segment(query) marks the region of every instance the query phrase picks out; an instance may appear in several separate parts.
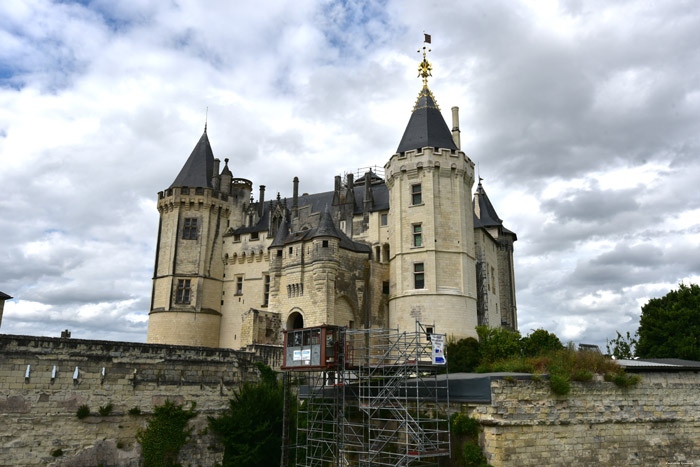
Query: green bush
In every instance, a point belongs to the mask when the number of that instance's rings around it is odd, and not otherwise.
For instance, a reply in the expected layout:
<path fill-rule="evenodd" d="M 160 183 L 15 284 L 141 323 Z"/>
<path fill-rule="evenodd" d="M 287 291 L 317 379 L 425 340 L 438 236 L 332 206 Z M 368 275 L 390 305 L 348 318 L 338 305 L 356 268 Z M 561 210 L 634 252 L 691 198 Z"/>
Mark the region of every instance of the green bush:
<path fill-rule="evenodd" d="M 487 461 L 482 452 L 480 447 L 474 442 L 470 441 L 465 443 L 462 449 L 462 460 L 465 466 L 472 467 L 470 466 L 478 467 L 487 465 Z"/>
<path fill-rule="evenodd" d="M 477 420 L 464 414 L 458 413 L 460 414 L 454 414 L 450 418 L 453 433 L 457 435 L 463 435 L 468 436 L 472 439 L 476 439 L 480 431 L 480 424 Z"/>
<path fill-rule="evenodd" d="M 141 409 L 138 407 L 134 407 L 130 409 L 129 408 L 128 414 L 134 416 L 140 415 L 141 413 Z"/>
<path fill-rule="evenodd" d="M 477 326 L 476 330 L 479 337 L 479 345 L 482 364 L 494 362 L 498 360 L 507 359 L 516 356 L 520 356 L 522 352 L 521 336 L 517 331 L 513 331 L 503 328 L 489 328 L 486 326 Z"/>
<path fill-rule="evenodd" d="M 153 416 L 148 420 L 146 429 L 138 432 L 137 439 L 140 444 L 141 442 L 144 465 L 151 467 L 170 467 L 177 466 L 177 459 L 181 448 L 190 438 L 192 427 L 187 427 L 190 419 L 196 416 L 194 412 L 195 405 L 193 402 L 189 410 L 185 410 L 180 406 L 167 399 L 163 405 L 155 407 Z"/>
<path fill-rule="evenodd" d="M 550 387 L 553 393 L 560 395 L 567 395 L 570 391 L 570 385 L 569 378 L 566 374 L 557 373 L 555 374 L 550 374 Z"/>
<path fill-rule="evenodd" d="M 59 448 L 51 452 L 51 456 L 56 457 L 64 456 L 63 455 L 64 453 L 62 449 Z"/>
<path fill-rule="evenodd" d="M 554 334 L 542 329 L 537 329 L 527 336 L 522 338 L 522 347 L 524 355 L 529 357 L 533 357 L 554 351 L 563 349 L 564 347 L 558 337 Z"/>
<path fill-rule="evenodd" d="M 105 406 L 103 406 L 99 407 L 98 411 L 101 417 L 102 416 L 109 416 L 111 413 L 113 409 L 113 405 L 110 403 Z"/>
<path fill-rule="evenodd" d="M 638 375 L 628 375 L 623 372 L 618 372 L 616 373 L 606 373 L 604 377 L 606 381 L 610 382 L 614 382 L 618 387 L 626 388 L 637 384 L 642 378 Z"/>
<path fill-rule="evenodd" d="M 78 419 L 83 419 L 89 416 L 90 414 L 90 410 L 88 406 L 84 404 L 80 406 L 77 410 L 76 415 Z"/>
<path fill-rule="evenodd" d="M 578 369 L 573 372 L 571 376 L 571 379 L 575 381 L 583 382 L 587 382 L 592 380 L 593 374 L 589 371 L 585 369 Z"/>
<path fill-rule="evenodd" d="M 449 373 L 466 372 L 473 372 L 479 364 L 480 358 L 479 342 L 475 339 L 471 337 L 455 341 L 448 341 L 447 348 L 447 354 L 449 369 Z"/>

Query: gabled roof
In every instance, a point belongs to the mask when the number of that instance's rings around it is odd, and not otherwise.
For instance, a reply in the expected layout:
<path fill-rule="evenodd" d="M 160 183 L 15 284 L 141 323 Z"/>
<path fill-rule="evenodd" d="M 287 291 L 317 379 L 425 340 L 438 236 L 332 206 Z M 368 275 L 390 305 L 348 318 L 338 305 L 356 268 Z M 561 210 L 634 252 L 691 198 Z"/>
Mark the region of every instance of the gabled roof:
<path fill-rule="evenodd" d="M 433 147 L 457 150 L 452 134 L 444 120 L 438 106 L 432 93 L 425 84 L 420 92 L 412 114 L 396 152 L 400 153 L 425 147 Z"/>
<path fill-rule="evenodd" d="M 214 163 L 214 158 L 210 143 L 205 128 L 204 132 L 176 178 L 169 188 L 176 187 L 195 187 L 212 188 L 212 182 Z"/>

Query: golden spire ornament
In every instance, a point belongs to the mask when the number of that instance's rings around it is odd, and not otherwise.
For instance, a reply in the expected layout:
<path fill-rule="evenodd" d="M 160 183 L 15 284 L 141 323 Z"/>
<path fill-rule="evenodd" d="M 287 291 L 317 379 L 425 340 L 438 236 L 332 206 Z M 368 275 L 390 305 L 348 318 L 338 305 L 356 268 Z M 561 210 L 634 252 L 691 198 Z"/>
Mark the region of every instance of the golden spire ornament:
<path fill-rule="evenodd" d="M 431 53 L 431 49 L 427 48 L 425 44 L 431 44 L 431 36 L 428 34 L 424 34 L 424 44 L 422 48 L 423 57 L 423 61 L 419 64 L 418 71 L 418 77 L 422 77 L 424 86 L 427 87 L 427 78 L 432 76 L 432 65 L 427 61 L 426 54 L 426 50 Z M 420 53 L 422 51 L 420 49 L 416 52 Z"/>

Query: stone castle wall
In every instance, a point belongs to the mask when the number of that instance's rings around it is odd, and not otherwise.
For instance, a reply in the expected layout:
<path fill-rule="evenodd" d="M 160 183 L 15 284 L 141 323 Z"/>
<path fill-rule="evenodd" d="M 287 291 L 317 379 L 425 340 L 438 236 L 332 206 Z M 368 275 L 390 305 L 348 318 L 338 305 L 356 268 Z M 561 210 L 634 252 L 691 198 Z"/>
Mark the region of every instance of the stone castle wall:
<path fill-rule="evenodd" d="M 135 439 L 138 429 L 143 428 L 154 407 L 168 399 L 187 405 L 195 401 L 198 415 L 192 422 L 195 441 L 184 447 L 180 457 L 183 465 L 213 465 L 222 459 L 221 445 L 206 431 L 208 415 L 215 415 L 226 408 L 233 391 L 243 382 L 257 380 L 258 374 L 253 362 L 264 360 L 279 368 L 279 347 L 265 346 L 248 352 L 209 348 L 5 335 L 0 335 L 0 466 L 41 465 L 138 465 L 140 448 Z M 90 407 L 91 416 L 80 421 L 76 416 L 77 408 L 84 404 Z M 98 409 L 113 404 L 112 415 L 99 417 Z M 129 415 L 127 411 L 138 406 L 142 415 Z M 54 458 L 51 453 L 60 448 L 64 454 Z"/>
<path fill-rule="evenodd" d="M 516 465 L 520 466 L 537 465 L 581 466 L 664 465 L 686 463 L 696 466 L 700 459 L 700 374 L 696 372 L 672 372 L 666 373 L 642 373 L 640 383 L 625 390 L 607 382 L 572 383 L 571 393 L 566 396 L 554 396 L 547 381 L 513 380 L 497 380 L 492 383 L 491 391 L 492 401 L 490 405 L 473 406 L 468 409 L 469 414 L 480 420 L 484 429 L 481 436 L 481 443 L 490 464 L 495 466 Z"/>

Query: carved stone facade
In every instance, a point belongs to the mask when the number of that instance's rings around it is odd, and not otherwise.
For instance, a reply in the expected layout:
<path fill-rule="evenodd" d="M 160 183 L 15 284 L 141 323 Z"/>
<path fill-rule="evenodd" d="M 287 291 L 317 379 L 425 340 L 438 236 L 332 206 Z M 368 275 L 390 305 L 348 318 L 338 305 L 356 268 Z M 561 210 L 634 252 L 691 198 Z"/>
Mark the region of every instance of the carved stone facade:
<path fill-rule="evenodd" d="M 261 185 L 257 201 L 251 195 L 254 186 L 249 180 L 233 177 L 227 162 L 219 173 L 219 160 L 214 158 L 206 130 L 173 184 L 159 195 L 160 222 L 147 342 L 233 348 L 242 348 L 251 344 L 281 344 L 281 330 L 327 324 L 355 327 L 389 327 L 413 331 L 416 320 L 459 338 L 476 335 L 477 324 L 517 328 L 512 252 L 515 235 L 503 226 L 480 184 L 473 200 L 474 163 L 459 147 L 458 109 L 453 108 L 453 130 L 449 130 L 427 85 L 420 92 L 399 147 L 382 168 L 335 177 L 333 191 L 299 195 L 299 178 L 293 177 L 293 198 L 265 200 L 265 186 Z"/>

